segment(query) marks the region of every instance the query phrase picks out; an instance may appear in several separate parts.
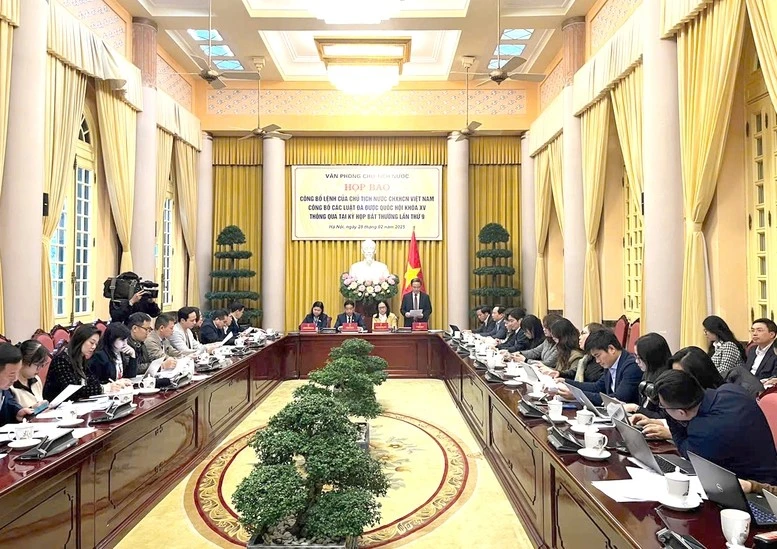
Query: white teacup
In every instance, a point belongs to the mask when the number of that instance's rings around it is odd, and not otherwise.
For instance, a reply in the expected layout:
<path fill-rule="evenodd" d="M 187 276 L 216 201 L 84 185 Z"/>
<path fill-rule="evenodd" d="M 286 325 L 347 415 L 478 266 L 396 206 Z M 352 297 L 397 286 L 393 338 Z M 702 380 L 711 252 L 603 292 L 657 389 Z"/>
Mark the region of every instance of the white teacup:
<path fill-rule="evenodd" d="M 145 389 L 151 389 L 155 388 L 156 383 L 156 379 L 154 377 L 150 376 L 148 377 L 144 377 L 141 381 L 141 387 Z"/>
<path fill-rule="evenodd" d="M 550 418 L 555 419 L 563 416 L 563 404 L 561 401 L 553 399 L 548 402 L 548 414 Z"/>
<path fill-rule="evenodd" d="M 13 436 L 15 440 L 24 440 L 31 439 L 34 434 L 34 427 L 31 423 L 23 422 L 14 426 L 13 431 Z"/>
<path fill-rule="evenodd" d="M 240 337 L 235 340 L 235 346 L 238 347 L 244 347 L 245 343 L 245 342 L 244 338 Z"/>
<path fill-rule="evenodd" d="M 721 511 L 721 526 L 725 538 L 732 547 L 740 546 L 743 547 L 749 533 L 751 519 L 750 514 L 744 511 L 733 509 L 725 509 Z"/>
<path fill-rule="evenodd" d="M 593 425 L 594 415 L 591 411 L 584 409 L 577 411 L 576 416 L 576 420 L 579 425 L 586 426 Z"/>
<path fill-rule="evenodd" d="M 677 499 L 683 499 L 689 495 L 690 477 L 682 473 L 677 468 L 675 471 L 664 475 L 666 482 L 667 492 L 670 497 Z"/>
<path fill-rule="evenodd" d="M 598 454 L 603 453 L 608 442 L 608 438 L 603 434 L 599 433 L 597 429 L 588 429 L 584 436 L 584 443 L 586 448 Z"/>
<path fill-rule="evenodd" d="M 532 393 L 536 394 L 543 393 L 544 387 L 544 386 L 542 382 L 536 382 L 532 384 Z"/>
<path fill-rule="evenodd" d="M 275 330 L 270 328 L 266 329 L 267 336 L 273 336 L 275 334 Z"/>

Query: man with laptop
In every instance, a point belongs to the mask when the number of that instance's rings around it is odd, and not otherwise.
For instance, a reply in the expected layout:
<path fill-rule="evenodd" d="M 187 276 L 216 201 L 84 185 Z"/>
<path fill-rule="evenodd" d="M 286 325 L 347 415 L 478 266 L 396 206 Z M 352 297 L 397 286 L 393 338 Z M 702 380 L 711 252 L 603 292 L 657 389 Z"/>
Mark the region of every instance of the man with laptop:
<path fill-rule="evenodd" d="M 672 436 L 680 454 L 686 458 L 690 452 L 727 469 L 740 478 L 771 484 L 777 483 L 777 452 L 769 425 L 759 406 L 744 389 L 734 384 L 725 384 L 717 389 L 703 389 L 695 377 L 683 370 L 670 370 L 661 374 L 655 383 L 660 406 L 665 411 Z"/>

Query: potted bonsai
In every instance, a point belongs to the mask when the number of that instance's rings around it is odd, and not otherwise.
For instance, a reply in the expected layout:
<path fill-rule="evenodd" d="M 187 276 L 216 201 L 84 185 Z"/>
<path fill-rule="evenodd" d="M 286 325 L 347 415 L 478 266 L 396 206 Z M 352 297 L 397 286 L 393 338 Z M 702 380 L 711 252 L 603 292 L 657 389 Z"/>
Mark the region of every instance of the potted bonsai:
<path fill-rule="evenodd" d="M 486 247 L 476 252 L 476 260 L 482 260 L 487 263 L 473 269 L 473 274 L 481 278 L 482 282 L 478 282 L 476 287 L 470 290 L 471 295 L 484 298 L 490 303 L 499 302 L 511 305 L 514 298 L 520 295 L 520 291 L 511 285 L 514 281 L 515 269 L 510 263 L 513 253 L 509 246 L 510 234 L 503 226 L 497 223 L 487 223 L 479 232 L 478 241 Z M 472 315 L 474 318 L 477 309 L 473 309 Z"/>
<path fill-rule="evenodd" d="M 382 358 L 369 355 L 375 347 L 364 339 L 355 338 L 346 340 L 342 345 L 331 349 L 328 361 L 325 366 L 310 373 L 309 377 L 310 383 L 297 389 L 295 395 L 300 397 L 309 394 L 332 394 L 346 409 L 349 415 L 367 419 L 375 418 L 381 413 L 382 409 L 376 398 L 375 386 L 382 384 L 387 378 L 387 362 Z M 363 420 L 355 420 L 359 433 L 359 445 L 366 450 L 369 446 L 369 424 Z"/>
<path fill-rule="evenodd" d="M 247 548 L 260 548 L 290 545 L 313 547 L 356 547 L 358 538 L 366 527 L 377 524 L 380 519 L 380 507 L 375 498 L 386 494 L 388 482 L 378 462 L 356 444 L 356 427 L 348 418 L 348 409 L 331 394 L 312 393 L 295 396 L 293 401 L 271 418 L 266 428 L 258 432 L 249 443 L 257 454 L 258 462 L 247 477 L 241 482 L 233 496 L 233 503 L 242 523 L 251 534 Z"/>

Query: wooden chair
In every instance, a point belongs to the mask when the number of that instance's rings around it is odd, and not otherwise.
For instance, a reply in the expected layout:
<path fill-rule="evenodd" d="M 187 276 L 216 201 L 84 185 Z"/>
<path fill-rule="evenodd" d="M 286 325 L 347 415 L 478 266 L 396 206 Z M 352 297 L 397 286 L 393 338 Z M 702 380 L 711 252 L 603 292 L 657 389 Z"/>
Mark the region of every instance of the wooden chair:
<path fill-rule="evenodd" d="M 47 349 L 50 354 L 54 351 L 55 346 L 54 341 L 51 335 L 41 329 L 39 329 L 33 334 L 32 338 L 38 341 Z"/>
<path fill-rule="evenodd" d="M 61 343 L 61 342 L 68 343 L 70 339 L 70 330 L 60 325 L 56 325 L 51 332 L 51 337 L 54 343 L 56 349 Z"/>
<path fill-rule="evenodd" d="M 621 315 L 621 316 L 616 322 L 613 331 L 621 345 L 621 346 L 625 347 L 626 345 L 627 336 L 629 329 L 629 321 L 625 315 Z"/>
<path fill-rule="evenodd" d="M 768 389 L 761 394 L 757 402 L 767 420 L 775 442 L 777 445 L 777 386 Z"/>
<path fill-rule="evenodd" d="M 107 324 L 105 321 L 98 319 L 94 324 L 97 329 L 99 330 L 101 335 L 104 334 L 104 333 L 107 328 Z"/>
<path fill-rule="evenodd" d="M 628 352 L 633 354 L 635 351 L 635 344 L 637 340 L 640 336 L 640 319 L 636 319 L 629 327 L 628 336 L 625 347 Z"/>
<path fill-rule="evenodd" d="M 40 377 L 42 385 L 46 383 L 45 382 L 50 364 L 52 360 L 51 353 L 47 357 L 45 362 L 43 366 L 38 369 L 38 376 Z"/>
<path fill-rule="evenodd" d="M 11 343 L 10 339 L 9 339 L 5 336 L 1 334 L 0 335 L 0 343 Z"/>

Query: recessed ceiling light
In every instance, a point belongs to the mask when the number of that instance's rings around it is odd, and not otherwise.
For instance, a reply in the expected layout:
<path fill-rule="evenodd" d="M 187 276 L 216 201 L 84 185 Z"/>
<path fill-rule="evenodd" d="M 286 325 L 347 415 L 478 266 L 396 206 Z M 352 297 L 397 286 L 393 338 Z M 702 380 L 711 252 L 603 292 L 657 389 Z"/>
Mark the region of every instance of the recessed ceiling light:
<path fill-rule="evenodd" d="M 205 54 L 208 55 L 222 57 L 233 57 L 234 54 L 228 45 L 222 44 L 224 45 L 215 45 L 211 46 L 205 45 L 200 45 L 200 47 Z"/>
<path fill-rule="evenodd" d="M 502 58 L 501 60 L 497 59 L 491 59 L 488 65 L 488 68 L 493 70 L 501 68 L 507 63 L 508 59 L 506 58 Z"/>
<path fill-rule="evenodd" d="M 525 50 L 525 45 L 521 44 L 500 44 L 494 51 L 493 55 L 499 55 L 516 56 L 521 54 Z"/>
<path fill-rule="evenodd" d="M 188 29 L 187 32 L 193 39 L 197 41 L 201 41 L 214 40 L 219 41 L 224 40 L 220 34 L 217 30 L 213 29 L 209 31 L 208 29 Z"/>
<path fill-rule="evenodd" d="M 535 29 L 505 29 L 502 35 L 501 40 L 529 40 L 532 36 Z"/>
<path fill-rule="evenodd" d="M 218 69 L 228 71 L 240 71 L 245 70 L 241 63 L 237 60 L 215 60 L 214 63 Z"/>
<path fill-rule="evenodd" d="M 361 43 L 363 44 L 353 43 L 355 44 L 328 44 L 323 46 L 323 55 L 330 57 L 400 57 L 404 55 L 405 48 L 401 45 Z"/>

